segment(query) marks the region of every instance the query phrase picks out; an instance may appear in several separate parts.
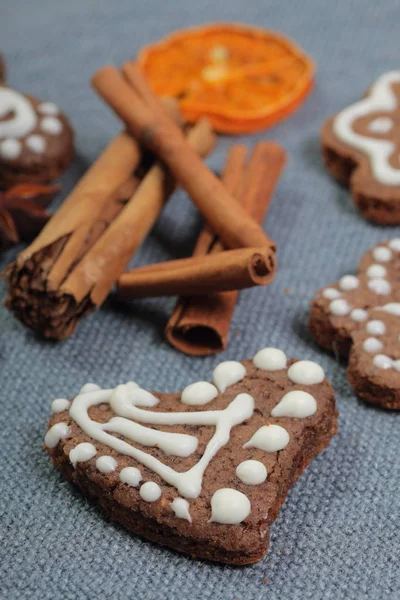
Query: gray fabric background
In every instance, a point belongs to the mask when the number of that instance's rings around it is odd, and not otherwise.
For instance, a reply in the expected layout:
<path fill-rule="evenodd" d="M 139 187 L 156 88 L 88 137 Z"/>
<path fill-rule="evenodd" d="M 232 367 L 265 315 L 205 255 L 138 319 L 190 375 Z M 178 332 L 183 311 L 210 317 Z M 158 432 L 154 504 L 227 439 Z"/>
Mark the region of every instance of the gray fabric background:
<path fill-rule="evenodd" d="M 365 407 L 348 389 L 344 368 L 312 342 L 306 326 L 308 304 L 315 289 L 355 269 L 360 254 L 377 242 L 400 232 L 367 224 L 353 209 L 348 193 L 333 182 L 322 167 L 317 130 L 327 116 L 359 97 L 370 83 L 384 71 L 399 67 L 399 4 L 397 0 L 379 2 L 310 0 L 273 2 L 269 0 L 198 0 L 97 1 L 7 0 L 0 9 L 0 50 L 7 54 L 10 84 L 59 104 L 71 118 L 77 134 L 77 159 L 62 180 L 64 196 L 119 128 L 117 121 L 87 85 L 91 73 L 105 62 L 118 63 L 134 54 L 142 45 L 180 27 L 214 20 L 236 20 L 274 28 L 294 37 L 316 59 L 318 67 L 316 89 L 302 109 L 288 121 L 266 132 L 246 139 L 249 143 L 266 138 L 277 140 L 287 149 L 290 159 L 270 211 L 266 229 L 279 245 L 279 274 L 270 288 L 242 292 L 234 317 L 229 348 L 223 355 L 200 360 L 176 353 L 163 339 L 163 327 L 174 300 L 140 301 L 123 311 L 110 302 L 99 312 L 82 323 L 74 337 L 60 344 L 43 343 L 0 308 L 1 427 L 0 446 L 1 465 L 0 598 L 63 599 L 97 598 L 178 599 L 366 599 L 399 598 L 399 437 L 400 415 Z M 340 433 L 297 483 L 272 529 L 270 552 L 262 563 L 246 568 L 232 568 L 199 563 L 143 541 L 110 524 L 55 472 L 41 446 L 53 397 L 73 395 L 88 380 L 107 386 L 135 378 L 143 387 L 173 391 L 199 378 L 208 378 L 219 360 L 247 358 L 266 345 L 278 345 L 290 355 L 320 361 L 335 387 L 340 415 Z M 142 264 L 189 254 L 201 221 L 183 192 L 176 195 L 136 259 Z M 222 139 L 209 163 L 219 170 L 232 139 Z M 15 256 L 13 250 L 1 259 L 2 267 Z"/>

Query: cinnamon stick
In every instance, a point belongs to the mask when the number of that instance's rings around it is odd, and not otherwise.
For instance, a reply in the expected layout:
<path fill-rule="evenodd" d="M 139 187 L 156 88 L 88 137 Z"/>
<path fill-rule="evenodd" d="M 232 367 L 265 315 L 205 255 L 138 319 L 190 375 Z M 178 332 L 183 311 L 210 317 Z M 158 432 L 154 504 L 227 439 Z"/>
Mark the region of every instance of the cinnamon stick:
<path fill-rule="evenodd" d="M 239 292 L 225 292 L 203 296 L 195 296 L 179 299 L 165 329 L 165 334 L 170 343 L 178 349 L 188 354 L 201 356 L 220 352 L 226 348 L 230 324 Z M 279 146 L 271 142 L 263 142 L 256 146 L 246 166 L 245 163 L 245 148 L 241 146 L 233 146 L 229 154 L 222 177 L 223 182 L 248 211 L 261 222 L 272 198 L 274 189 L 286 160 L 285 151 Z M 207 225 L 201 233 L 194 251 L 194 256 L 202 256 L 207 253 L 222 252 L 223 246 Z"/>
<path fill-rule="evenodd" d="M 128 178 L 139 157 L 138 146 L 128 133 L 123 133 L 113 142 L 88 172 L 36 240 L 20 254 L 6 272 L 9 288 L 6 305 L 24 323 L 48 338 L 63 339 L 72 333 L 81 317 L 91 312 L 101 304 L 119 275 L 152 226 L 164 204 L 174 187 L 174 180 L 166 168 L 157 163 L 152 167 L 129 199 L 118 212 L 112 209 L 111 202 L 124 179 Z M 214 145 L 214 137 L 207 122 L 203 121 L 195 126 L 188 135 L 191 146 L 205 156 Z"/>
<path fill-rule="evenodd" d="M 273 244 L 253 218 L 238 204 L 233 202 L 231 195 L 222 183 L 204 164 L 188 145 L 181 131 L 171 120 L 160 102 L 154 97 L 150 105 L 148 101 L 153 95 L 146 81 L 133 63 L 128 63 L 123 66 L 124 79 L 114 67 L 106 67 L 97 72 L 92 79 L 92 84 L 99 94 L 125 123 L 130 131 L 164 161 L 195 203 L 206 220 L 223 242 L 227 248 L 272 246 Z"/>
<path fill-rule="evenodd" d="M 182 296 L 203 295 L 231 290 L 238 290 L 251 287 L 255 285 L 265 285 L 271 281 L 274 275 L 275 267 L 275 252 L 270 248 L 246 248 L 227 251 L 162 263 L 148 267 L 137 268 L 123 274 L 119 278 L 117 287 L 119 296 L 123 298 L 134 298 L 178 295 Z"/>

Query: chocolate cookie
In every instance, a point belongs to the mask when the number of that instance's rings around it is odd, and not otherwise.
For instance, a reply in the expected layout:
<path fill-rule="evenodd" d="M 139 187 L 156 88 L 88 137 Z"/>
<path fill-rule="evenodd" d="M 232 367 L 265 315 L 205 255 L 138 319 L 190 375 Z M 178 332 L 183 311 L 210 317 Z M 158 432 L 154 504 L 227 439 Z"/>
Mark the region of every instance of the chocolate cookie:
<path fill-rule="evenodd" d="M 0 89 L 0 187 L 7 187 L 17 183 L 45 183 L 56 179 L 65 169 L 71 161 L 73 154 L 73 133 L 67 118 L 62 114 L 54 103 L 40 101 L 34 98 L 29 97 L 3 85 Z"/>
<path fill-rule="evenodd" d="M 392 71 L 381 76 L 373 85 L 363 99 L 346 108 L 328 120 L 324 125 L 321 132 L 323 156 L 326 166 L 339 181 L 350 187 L 355 204 L 366 218 L 379 223 L 395 225 L 400 223 L 400 71 Z"/>
<path fill-rule="evenodd" d="M 400 344 L 399 340 L 400 324 L 400 237 L 382 243 L 368 251 L 360 261 L 358 276 L 348 275 L 342 277 L 340 281 L 319 290 L 313 302 L 310 317 L 310 329 L 318 343 L 322 346 L 346 358 L 350 355 L 348 370 L 348 377 L 351 385 L 360 396 L 367 401 L 387 408 L 400 409 Z"/>
<path fill-rule="evenodd" d="M 315 455 L 326 447 L 337 428 L 334 395 L 321 367 L 314 362 L 289 360 L 281 350 L 266 348 L 244 363 L 230 361 L 219 364 L 214 371 L 213 383 L 199 382 L 190 385 L 180 394 L 149 393 L 132 382 L 105 391 L 94 384 L 87 384 L 72 401 L 57 398 L 52 405 L 53 413 L 45 439 L 45 445 L 56 467 L 86 495 L 101 505 L 110 519 L 117 521 L 136 534 L 195 557 L 235 564 L 247 564 L 261 560 L 268 548 L 269 526 L 276 518 L 290 487 Z"/>

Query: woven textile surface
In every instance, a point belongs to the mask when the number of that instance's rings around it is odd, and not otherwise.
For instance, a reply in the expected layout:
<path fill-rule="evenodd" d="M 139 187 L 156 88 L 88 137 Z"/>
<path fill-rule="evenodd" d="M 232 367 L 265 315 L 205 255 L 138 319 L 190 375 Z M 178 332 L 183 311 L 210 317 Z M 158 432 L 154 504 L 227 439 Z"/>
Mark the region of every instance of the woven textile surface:
<path fill-rule="evenodd" d="M 399 448 L 400 415 L 364 406 L 351 391 L 346 381 L 345 367 L 316 346 L 307 329 L 308 304 L 316 289 L 355 269 L 360 255 L 375 243 L 400 234 L 400 229 L 379 227 L 366 222 L 353 208 L 348 191 L 338 186 L 323 169 L 317 132 L 326 117 L 358 98 L 381 73 L 399 67 L 399 0 L 375 2 L 310 0 L 274 2 L 270 0 L 197 0 L 98 1 L 5 0 L 0 8 L 0 51 L 7 56 L 9 84 L 46 100 L 53 100 L 69 115 L 76 132 L 77 159 L 62 179 L 64 197 L 121 126 L 89 86 L 90 74 L 106 63 L 118 64 L 134 54 L 141 46 L 177 28 L 215 20 L 242 21 L 278 30 L 294 38 L 316 59 L 318 70 L 315 90 L 301 109 L 287 121 L 261 134 L 240 138 L 250 144 L 260 139 L 272 139 L 284 145 L 290 157 L 278 187 L 264 228 L 279 245 L 279 273 L 271 286 L 242 292 L 235 312 L 228 350 L 216 357 L 192 358 L 173 350 L 163 338 L 163 329 L 175 299 L 143 300 L 123 309 L 110 299 L 99 312 L 84 320 L 70 340 L 56 344 L 41 341 L 0 307 L 0 375 L 1 379 L 0 442 L 0 599 L 159 599 L 243 600 L 394 599 L 400 597 L 399 568 L 400 461 Z M 244 569 L 201 563 L 141 540 L 110 523 L 54 470 L 42 445 L 52 398 L 73 396 L 87 380 L 107 386 L 134 379 L 145 388 L 172 391 L 197 380 L 209 378 L 215 365 L 222 360 L 247 358 L 266 345 L 281 347 L 290 356 L 314 359 L 322 365 L 337 392 L 340 431 L 327 450 L 316 459 L 293 488 L 271 532 L 270 552 L 261 563 Z M 152 233 L 134 260 L 137 265 L 189 255 L 202 221 L 183 191 L 175 194 Z M 221 170 L 231 138 L 222 138 L 208 162 L 215 171 Z M 15 249 L 0 258 L 2 269 L 15 255 Z"/>

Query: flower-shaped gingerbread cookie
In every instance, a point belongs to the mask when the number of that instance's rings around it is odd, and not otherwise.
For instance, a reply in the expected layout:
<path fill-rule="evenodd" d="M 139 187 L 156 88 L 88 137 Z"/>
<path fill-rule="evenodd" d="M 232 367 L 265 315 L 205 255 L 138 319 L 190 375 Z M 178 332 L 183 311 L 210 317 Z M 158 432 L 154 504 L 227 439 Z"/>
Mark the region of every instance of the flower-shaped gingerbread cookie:
<path fill-rule="evenodd" d="M 334 284 L 319 290 L 313 302 L 310 317 L 310 328 L 315 338 L 320 345 L 345 357 L 349 356 L 348 377 L 351 384 L 359 396 L 369 402 L 389 408 L 400 409 L 400 237 L 387 242 L 381 243 L 366 253 L 360 261 L 358 276 L 346 275 Z"/>
<path fill-rule="evenodd" d="M 19 183 L 42 183 L 54 180 L 65 170 L 71 160 L 73 153 L 73 133 L 69 122 L 54 103 L 40 101 L 4 85 L 0 85 L 0 187 L 6 187 Z"/>
<path fill-rule="evenodd" d="M 335 115 L 324 124 L 321 134 L 323 155 L 326 166 L 337 179 L 350 187 L 354 202 L 365 217 L 379 223 L 395 225 L 400 223 L 400 71 L 392 71 L 381 76 L 373 85 L 364 98 Z"/>

